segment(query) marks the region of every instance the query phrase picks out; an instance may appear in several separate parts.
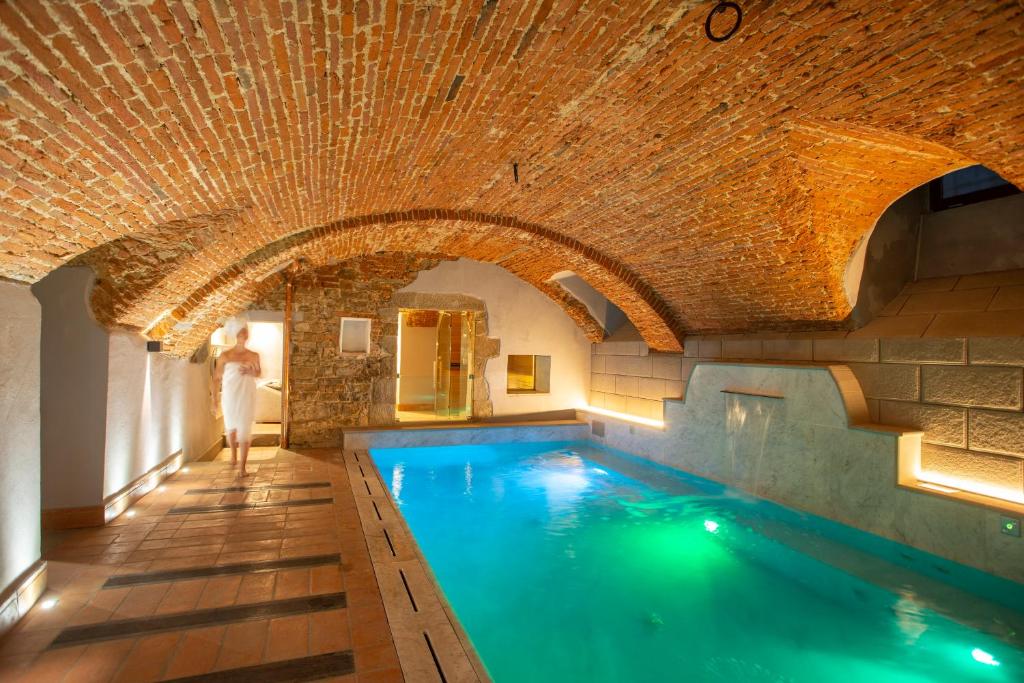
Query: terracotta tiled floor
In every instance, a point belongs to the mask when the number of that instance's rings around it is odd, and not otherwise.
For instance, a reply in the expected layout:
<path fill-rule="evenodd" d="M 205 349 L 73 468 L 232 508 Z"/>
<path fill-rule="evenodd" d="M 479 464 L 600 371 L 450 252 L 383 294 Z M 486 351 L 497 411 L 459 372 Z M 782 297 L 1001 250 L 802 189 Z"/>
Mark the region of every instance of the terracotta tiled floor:
<path fill-rule="evenodd" d="M 255 448 L 249 467 L 256 474 L 240 482 L 227 462 L 191 463 L 142 499 L 129 511 L 104 528 L 66 532 L 48 546 L 49 588 L 43 599 L 0 643 L 0 681 L 146 681 L 165 680 L 324 654 L 352 651 L 355 671 L 332 681 L 403 681 L 399 662 L 340 451 L 294 452 Z M 317 596 L 339 596 L 345 606 L 234 621 L 205 624 L 153 632 L 133 632 L 64 646 L 50 645 L 64 628 L 143 618 L 143 624 L 172 615 L 188 615 L 202 610 Z M 263 571 L 139 583 L 105 588 L 103 583 L 115 576 L 329 555 L 340 554 L 341 561 Z M 180 514 L 171 509 L 239 503 L 286 503 L 282 506 Z M 307 484 L 325 481 L 329 486 L 188 494 L 189 489 Z M 302 505 L 306 501 L 333 497 L 333 502 Z M 49 610 L 42 605 L 49 597 L 59 601 Z"/>

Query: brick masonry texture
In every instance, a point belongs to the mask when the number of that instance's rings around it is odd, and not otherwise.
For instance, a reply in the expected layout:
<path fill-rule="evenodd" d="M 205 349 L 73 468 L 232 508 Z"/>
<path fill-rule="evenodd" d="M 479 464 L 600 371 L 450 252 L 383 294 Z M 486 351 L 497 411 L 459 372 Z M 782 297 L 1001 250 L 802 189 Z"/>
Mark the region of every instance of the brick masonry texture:
<path fill-rule="evenodd" d="M 677 351 L 684 334 L 839 328 L 849 312 L 841 278 L 854 247 L 890 202 L 910 189 L 953 168 L 980 162 L 1024 186 L 1021 4 L 934 1 L 814 3 L 801 0 L 745 3 L 743 28 L 731 41 L 714 45 L 701 32 L 709 5 L 658 0 L 648 3 L 454 0 L 444 3 L 351 0 L 138 2 L 22 0 L 0 5 L 0 276 L 31 282 L 79 256 L 96 267 L 103 281 L 94 303 L 100 321 L 153 332 L 174 352 L 187 355 L 214 323 L 276 287 L 263 276 L 299 256 L 314 266 L 384 250 L 465 256 L 498 263 L 540 288 L 555 271 L 573 269 L 627 313 L 651 348 Z M 976 311 L 927 313 L 957 322 Z M 520 162 L 521 183 L 511 180 L 511 161 Z M 1015 306 L 1011 291 L 992 301 Z M 448 97 L 456 75 L 462 86 Z"/>
<path fill-rule="evenodd" d="M 411 283 L 419 272 L 436 266 L 440 259 L 426 255 L 404 254 L 381 254 L 351 259 L 303 274 L 294 281 L 293 316 L 290 373 L 290 427 L 292 444 L 297 447 L 338 447 L 344 427 L 386 424 L 395 422 L 395 392 L 398 303 L 474 310 L 456 296 L 395 294 L 397 290 Z M 371 319 L 371 348 L 368 354 L 342 354 L 339 347 L 340 317 L 358 317 Z M 476 375 L 481 378 L 487 360 L 497 355 L 497 342 L 486 338 L 486 313 L 482 304 L 475 302 L 477 340 L 474 356 Z M 284 287 L 277 286 L 251 305 L 253 309 L 284 310 Z M 474 399 L 474 413 L 485 416 L 491 414 L 486 381 L 478 381 Z"/>

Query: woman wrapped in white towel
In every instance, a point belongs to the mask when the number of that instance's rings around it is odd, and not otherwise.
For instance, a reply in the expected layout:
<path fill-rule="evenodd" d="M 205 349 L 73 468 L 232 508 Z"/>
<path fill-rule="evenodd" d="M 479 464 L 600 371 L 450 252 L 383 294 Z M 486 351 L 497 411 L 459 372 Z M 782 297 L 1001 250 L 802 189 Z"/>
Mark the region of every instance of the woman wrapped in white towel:
<path fill-rule="evenodd" d="M 256 380 L 261 374 L 259 354 L 246 348 L 249 333 L 246 318 L 234 317 L 225 324 L 225 331 L 236 338 L 235 346 L 223 352 L 217 359 L 216 379 L 221 381 L 221 400 L 226 436 L 231 449 L 231 462 L 233 467 L 237 462 L 238 450 L 241 449 L 241 465 L 238 476 L 247 476 L 246 466 L 252 435 L 256 393 Z"/>

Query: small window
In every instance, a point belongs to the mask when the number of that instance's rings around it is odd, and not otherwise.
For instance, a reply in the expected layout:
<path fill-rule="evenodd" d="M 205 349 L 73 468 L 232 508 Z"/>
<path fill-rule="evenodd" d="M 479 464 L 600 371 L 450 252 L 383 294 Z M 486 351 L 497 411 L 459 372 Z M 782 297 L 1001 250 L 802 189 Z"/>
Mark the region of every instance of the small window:
<path fill-rule="evenodd" d="M 530 355 L 509 355 L 507 369 L 507 390 L 509 394 L 538 393 L 550 393 L 550 372 L 551 360 L 550 356 Z"/>
<path fill-rule="evenodd" d="M 346 318 L 341 318 L 340 343 L 340 349 L 343 354 L 368 354 L 370 345 L 371 320 L 363 318 Z"/>
<path fill-rule="evenodd" d="M 1019 193 L 1019 190 L 996 173 L 981 165 L 976 165 L 948 173 L 931 183 L 931 211 L 939 211 Z"/>

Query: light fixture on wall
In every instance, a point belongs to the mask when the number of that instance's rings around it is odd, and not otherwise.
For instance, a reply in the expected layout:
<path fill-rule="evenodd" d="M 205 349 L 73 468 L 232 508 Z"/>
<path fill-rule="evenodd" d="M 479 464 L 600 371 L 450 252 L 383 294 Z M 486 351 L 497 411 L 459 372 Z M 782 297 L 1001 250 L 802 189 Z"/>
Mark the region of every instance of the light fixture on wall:
<path fill-rule="evenodd" d="M 162 351 L 162 341 L 156 340 L 151 340 L 146 342 L 146 346 L 147 352 L 153 353 L 157 353 Z"/>
<path fill-rule="evenodd" d="M 514 182 L 517 184 L 519 183 L 519 167 L 518 162 L 512 162 Z"/>

